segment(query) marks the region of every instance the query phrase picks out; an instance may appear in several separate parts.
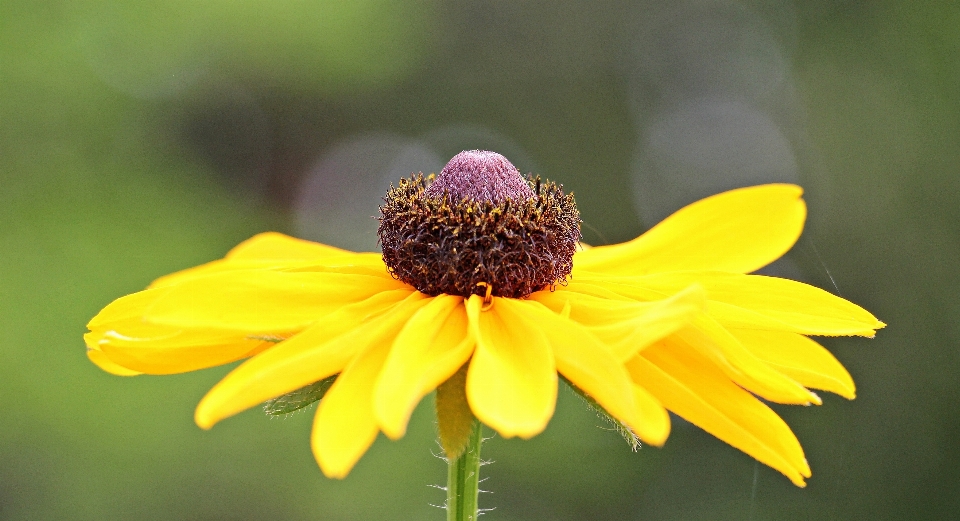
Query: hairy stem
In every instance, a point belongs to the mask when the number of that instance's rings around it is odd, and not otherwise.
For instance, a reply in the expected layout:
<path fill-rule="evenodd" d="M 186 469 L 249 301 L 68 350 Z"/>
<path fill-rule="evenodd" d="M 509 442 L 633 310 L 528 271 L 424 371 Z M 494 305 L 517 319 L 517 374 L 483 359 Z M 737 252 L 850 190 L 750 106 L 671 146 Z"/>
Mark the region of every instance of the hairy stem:
<path fill-rule="evenodd" d="M 482 440 L 482 428 L 480 423 L 474 419 L 467 447 L 461 456 L 448 462 L 447 507 L 447 521 L 476 521 L 478 513 L 480 451 Z"/>

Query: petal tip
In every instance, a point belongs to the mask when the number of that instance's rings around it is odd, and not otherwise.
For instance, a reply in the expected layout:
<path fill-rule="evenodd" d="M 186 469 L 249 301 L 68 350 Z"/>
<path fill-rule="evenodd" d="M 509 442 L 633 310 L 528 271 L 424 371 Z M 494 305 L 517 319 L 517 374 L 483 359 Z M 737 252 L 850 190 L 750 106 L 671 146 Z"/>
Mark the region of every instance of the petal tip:
<path fill-rule="evenodd" d="M 662 434 L 657 434 L 656 436 L 646 435 L 640 439 L 645 443 L 659 448 L 664 446 L 669 436 L 670 432 L 669 425 L 666 430 L 664 430 Z"/>
<path fill-rule="evenodd" d="M 350 470 L 349 468 L 345 469 L 337 467 L 323 461 L 318 456 L 317 461 L 319 466 L 326 478 L 333 479 L 344 479 L 348 475 Z"/>
<path fill-rule="evenodd" d="M 209 430 L 221 420 L 225 418 L 223 414 L 218 415 L 209 401 L 210 391 L 200 402 L 195 410 L 194 416 L 194 420 L 198 427 L 204 430 Z"/>
<path fill-rule="evenodd" d="M 546 425 L 535 425 L 531 424 L 527 425 L 503 425 L 503 422 L 494 421 L 495 427 L 486 422 L 481 422 L 492 428 L 502 437 L 506 439 L 517 437 L 524 440 L 528 440 L 541 433 L 545 429 Z"/>
<path fill-rule="evenodd" d="M 315 442 L 312 447 L 315 459 L 322 472 L 327 478 L 334 479 L 343 479 L 347 477 L 359 459 L 362 454 L 353 457 L 342 454 L 329 454 L 328 451 L 320 451 Z"/>
<path fill-rule="evenodd" d="M 89 360 L 103 370 L 111 374 L 118 376 L 136 376 L 142 374 L 141 372 L 125 367 L 115 362 L 109 358 L 100 350 L 93 348 L 88 345 L 86 353 Z"/>
<path fill-rule="evenodd" d="M 395 422 L 389 422 L 377 421 L 381 430 L 387 437 L 393 441 L 396 441 L 404 437 L 406 433 L 406 425 L 399 425 Z"/>
<path fill-rule="evenodd" d="M 207 415 L 202 413 L 199 408 L 198 408 L 194 416 L 194 421 L 198 427 L 204 430 L 209 430 L 218 422 Z"/>
<path fill-rule="evenodd" d="M 804 488 L 807 486 L 806 479 L 809 479 L 813 475 L 807 461 L 804 457 L 799 468 L 795 469 L 795 473 L 787 476 L 794 485 L 800 488 Z"/>
<path fill-rule="evenodd" d="M 809 391 L 810 396 L 810 400 L 812 404 L 819 406 L 823 404 L 822 398 L 821 398 L 815 393 L 811 391 Z"/>

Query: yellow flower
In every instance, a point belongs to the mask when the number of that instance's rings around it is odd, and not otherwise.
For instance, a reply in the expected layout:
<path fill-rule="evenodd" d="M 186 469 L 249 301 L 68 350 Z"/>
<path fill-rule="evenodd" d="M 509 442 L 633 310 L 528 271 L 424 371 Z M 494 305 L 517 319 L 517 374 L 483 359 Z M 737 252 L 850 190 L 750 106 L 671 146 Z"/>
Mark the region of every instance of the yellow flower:
<path fill-rule="evenodd" d="M 439 255 L 453 252 L 465 259 L 461 242 L 437 254 L 442 238 L 424 238 L 423 231 L 452 226 L 462 235 L 465 223 L 526 226 L 553 205 L 562 226 L 578 219 L 572 199 L 554 185 L 530 179 L 531 207 L 519 210 L 515 195 L 465 193 L 471 203 L 458 208 L 455 180 L 431 191 L 422 177 L 414 177 L 388 193 L 381 218 L 381 239 L 386 253 L 355 253 L 274 233 L 263 233 L 243 242 L 219 260 L 157 279 L 148 289 L 113 301 L 88 324 L 87 351 L 91 361 L 113 374 L 168 374 L 195 370 L 249 358 L 209 391 L 196 409 L 195 422 L 204 429 L 240 411 L 335 376 L 317 410 L 310 442 L 320 467 L 328 477 L 344 477 L 381 432 L 394 440 L 403 436 L 413 409 L 425 395 L 440 387 L 444 403 L 455 403 L 459 392 L 466 412 L 504 436 L 528 438 L 542 432 L 554 412 L 559 374 L 648 444 L 663 445 L 670 431 L 668 409 L 801 484 L 811 475 L 800 445 L 788 426 L 759 399 L 792 404 L 820 404 L 810 387 L 854 398 L 854 385 L 847 371 L 809 335 L 872 335 L 884 325 L 864 309 L 815 287 L 779 278 L 747 274 L 782 256 L 800 236 L 806 212 L 799 186 L 768 185 L 729 191 L 689 205 L 633 241 L 612 246 L 572 248 L 572 274 L 562 259 L 548 263 L 559 275 L 525 289 L 537 274 L 523 275 L 545 255 L 541 250 L 498 275 L 480 271 L 480 284 L 457 270 L 431 264 Z M 428 219 L 414 238 L 390 235 L 391 220 L 404 223 L 427 211 L 447 212 L 441 222 Z M 419 265 L 402 265 L 404 248 L 428 248 Z M 515 259 L 517 252 L 501 244 L 481 246 L 502 256 Z M 425 210 L 417 206 L 427 199 L 442 202 Z M 556 228 L 542 236 L 555 240 Z M 476 257 L 482 266 L 490 257 Z"/>

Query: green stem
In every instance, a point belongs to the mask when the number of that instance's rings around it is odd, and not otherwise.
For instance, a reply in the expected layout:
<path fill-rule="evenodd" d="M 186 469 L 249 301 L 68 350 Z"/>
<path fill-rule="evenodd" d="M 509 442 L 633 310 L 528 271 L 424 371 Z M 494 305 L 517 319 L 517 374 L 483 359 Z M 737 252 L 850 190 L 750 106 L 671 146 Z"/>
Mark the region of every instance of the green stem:
<path fill-rule="evenodd" d="M 482 429 L 480 423 L 474 419 L 467 447 L 459 458 L 448 462 L 447 507 L 447 521 L 476 521 L 478 513 L 479 475 L 480 463 L 480 449 L 482 441 Z"/>

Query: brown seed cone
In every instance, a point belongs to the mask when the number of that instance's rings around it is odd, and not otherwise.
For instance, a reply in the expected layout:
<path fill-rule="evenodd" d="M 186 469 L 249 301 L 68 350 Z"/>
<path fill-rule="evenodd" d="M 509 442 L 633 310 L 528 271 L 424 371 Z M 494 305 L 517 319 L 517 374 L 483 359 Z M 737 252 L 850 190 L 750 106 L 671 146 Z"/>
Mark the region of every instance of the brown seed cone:
<path fill-rule="evenodd" d="M 426 177 L 421 173 L 402 180 L 386 193 L 382 207 L 378 232 L 384 261 L 394 276 L 427 294 L 485 295 L 484 283 L 493 287 L 493 296 L 519 298 L 564 281 L 572 269 L 572 258 L 581 237 L 579 215 L 572 194 L 565 195 L 560 185 L 527 177 L 526 182 L 535 196 L 524 200 L 478 201 L 473 199 L 453 200 L 446 194 L 434 198 L 423 194 L 435 176 Z"/>

